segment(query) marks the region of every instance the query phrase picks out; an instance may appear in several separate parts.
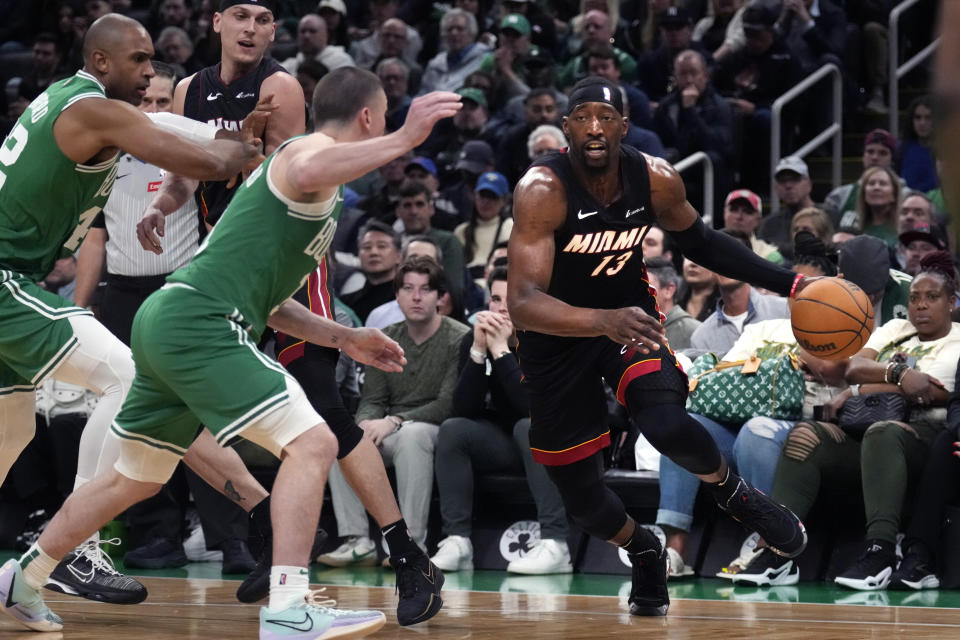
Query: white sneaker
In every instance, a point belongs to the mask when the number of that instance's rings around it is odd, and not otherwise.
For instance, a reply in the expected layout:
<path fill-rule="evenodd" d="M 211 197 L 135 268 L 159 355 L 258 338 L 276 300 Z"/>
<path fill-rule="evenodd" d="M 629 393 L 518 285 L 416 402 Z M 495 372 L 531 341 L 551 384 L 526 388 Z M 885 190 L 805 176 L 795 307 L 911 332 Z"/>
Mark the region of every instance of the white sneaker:
<path fill-rule="evenodd" d="M 223 558 L 223 552 L 219 550 L 207 550 L 203 531 L 201 526 L 196 526 L 191 532 L 189 536 L 183 541 L 183 547 L 186 557 L 192 562 L 222 562 Z"/>
<path fill-rule="evenodd" d="M 438 552 L 430 559 L 441 571 L 450 572 L 473 569 L 473 550 L 471 540 L 467 537 L 452 535 L 441 540 L 438 546 Z"/>
<path fill-rule="evenodd" d="M 375 566 L 377 562 L 377 553 L 376 546 L 370 538 L 365 536 L 348 536 L 341 545 L 331 552 L 318 556 L 316 560 L 321 563 L 332 567 L 357 566 Z"/>
<path fill-rule="evenodd" d="M 757 548 L 760 538 L 759 534 L 754 532 L 749 535 L 742 544 L 739 556 L 732 561 L 726 566 L 721 568 L 714 576 L 726 579 L 731 579 L 735 576 L 751 563 L 760 553 L 761 549 Z"/>
<path fill-rule="evenodd" d="M 693 576 L 694 572 L 693 568 L 685 563 L 680 553 L 675 549 L 667 547 L 668 567 L 667 566 L 668 579 L 679 579 Z"/>
<path fill-rule="evenodd" d="M 565 541 L 559 541 L 551 539 L 541 539 L 535 543 L 532 549 L 523 557 L 509 563 L 506 572 L 531 575 L 558 574 L 572 573 L 572 567 L 569 549 Z"/>

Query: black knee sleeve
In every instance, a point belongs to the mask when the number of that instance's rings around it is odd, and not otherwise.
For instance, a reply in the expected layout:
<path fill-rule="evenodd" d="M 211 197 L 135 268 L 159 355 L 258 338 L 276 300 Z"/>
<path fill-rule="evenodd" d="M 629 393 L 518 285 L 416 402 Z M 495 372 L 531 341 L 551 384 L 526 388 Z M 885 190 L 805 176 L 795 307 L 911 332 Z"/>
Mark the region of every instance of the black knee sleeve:
<path fill-rule="evenodd" d="M 338 442 L 338 450 L 337 459 L 342 459 L 358 445 L 363 436 L 363 432 L 356 423 L 353 416 L 346 408 L 338 389 L 336 378 L 336 367 L 339 351 L 307 345 L 303 356 L 288 363 L 286 368 L 299 382 L 314 409 L 318 412 L 336 437 Z"/>
<path fill-rule="evenodd" d="M 682 404 L 675 403 L 667 404 L 644 405 L 638 403 L 638 407 L 632 411 L 632 416 L 641 432 L 655 448 L 680 466 L 696 475 L 705 475 L 718 471 L 721 461 L 721 455 L 713 439 L 700 423 L 689 415 Z"/>
<path fill-rule="evenodd" d="M 622 529 L 627 519 L 625 509 L 619 497 L 603 483 L 602 454 L 598 452 L 587 458 L 568 465 L 545 467 L 549 476 L 558 488 L 568 515 L 575 524 L 588 533 L 603 540 L 610 540 Z"/>

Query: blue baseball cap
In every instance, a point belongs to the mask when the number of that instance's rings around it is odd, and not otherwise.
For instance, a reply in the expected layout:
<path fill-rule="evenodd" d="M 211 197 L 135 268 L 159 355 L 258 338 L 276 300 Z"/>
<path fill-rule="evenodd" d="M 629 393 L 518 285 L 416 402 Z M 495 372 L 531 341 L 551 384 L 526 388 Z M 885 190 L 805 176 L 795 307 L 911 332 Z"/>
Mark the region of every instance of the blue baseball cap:
<path fill-rule="evenodd" d="M 509 189 L 508 183 L 505 177 L 501 174 L 497 172 L 488 172 L 483 174 L 479 177 L 474 191 L 477 193 L 484 190 L 493 192 L 498 197 L 503 197 L 508 193 Z"/>
<path fill-rule="evenodd" d="M 419 156 L 412 159 L 406 166 L 404 170 L 405 172 L 410 168 L 415 166 L 421 168 L 436 177 L 438 177 L 438 174 L 436 166 L 433 160 L 427 157 Z"/>

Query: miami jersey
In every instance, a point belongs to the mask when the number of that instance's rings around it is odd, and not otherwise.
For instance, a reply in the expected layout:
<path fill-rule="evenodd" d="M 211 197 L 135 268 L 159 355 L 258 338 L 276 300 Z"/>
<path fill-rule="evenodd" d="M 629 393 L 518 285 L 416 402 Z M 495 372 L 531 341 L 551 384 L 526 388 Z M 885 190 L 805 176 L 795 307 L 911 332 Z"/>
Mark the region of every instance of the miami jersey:
<path fill-rule="evenodd" d="M 81 70 L 71 77 L 53 84 L 29 105 L 0 147 L 0 267 L 20 273 L 34 280 L 40 280 L 52 270 L 56 260 L 77 250 L 90 225 L 108 199 L 117 171 L 117 156 L 94 166 L 76 163 L 63 154 L 54 138 L 53 125 L 63 111 L 82 99 L 106 99 L 104 87 L 95 77 Z"/>
<path fill-rule="evenodd" d="M 293 202 L 281 194 L 270 179 L 270 168 L 277 152 L 286 147 L 286 142 L 249 176 L 234 196 L 221 219 L 208 236 L 190 264 L 169 276 L 168 281 L 183 283 L 237 308 L 243 318 L 234 318 L 237 322 L 252 328 L 259 339 L 269 315 L 299 289 L 323 259 L 332 240 L 343 201 L 343 186 L 339 187 L 335 196 L 326 202 L 307 204 Z"/>

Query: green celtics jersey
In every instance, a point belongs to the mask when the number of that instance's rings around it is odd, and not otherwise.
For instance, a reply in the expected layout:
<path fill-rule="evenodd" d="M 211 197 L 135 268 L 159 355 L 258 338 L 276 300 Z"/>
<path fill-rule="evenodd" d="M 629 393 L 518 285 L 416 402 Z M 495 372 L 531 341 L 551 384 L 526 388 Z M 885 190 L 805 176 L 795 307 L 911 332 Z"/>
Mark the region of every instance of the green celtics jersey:
<path fill-rule="evenodd" d="M 184 283 L 213 297 L 236 307 L 243 317 L 241 323 L 252 327 L 257 337 L 262 333 L 269 315 L 298 290 L 325 255 L 334 235 L 343 200 L 342 185 L 330 201 L 312 204 L 296 203 L 283 196 L 269 178 L 269 171 L 276 152 L 254 171 L 237 191 L 221 218 L 190 263 L 168 277 L 168 281 Z"/>
<path fill-rule="evenodd" d="M 63 154 L 56 142 L 53 131 L 54 123 L 63 111 L 82 99 L 106 99 L 104 87 L 91 75 L 81 70 L 71 77 L 53 84 L 29 105 L 0 147 L 0 267 L 21 273 L 35 280 L 40 280 L 52 270 L 56 260 L 71 254 L 77 250 L 91 223 L 108 199 L 117 171 L 117 157 L 96 165 L 78 164 Z"/>

